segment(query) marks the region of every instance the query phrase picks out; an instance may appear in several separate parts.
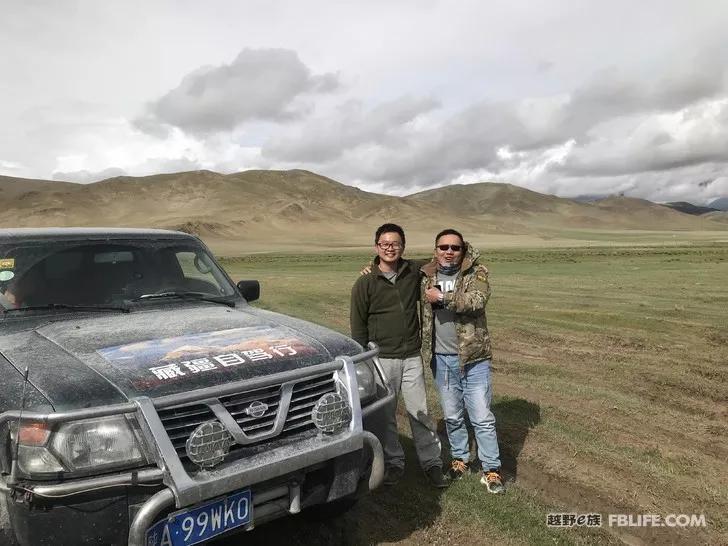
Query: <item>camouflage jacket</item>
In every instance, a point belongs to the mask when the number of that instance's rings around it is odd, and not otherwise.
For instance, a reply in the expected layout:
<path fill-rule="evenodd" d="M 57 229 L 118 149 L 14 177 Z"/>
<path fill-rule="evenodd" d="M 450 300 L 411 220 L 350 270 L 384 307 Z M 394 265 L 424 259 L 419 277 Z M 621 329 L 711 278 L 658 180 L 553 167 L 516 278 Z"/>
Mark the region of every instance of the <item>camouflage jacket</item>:
<path fill-rule="evenodd" d="M 445 294 L 443 303 L 447 308 L 455 312 L 455 318 L 460 362 L 462 366 L 492 357 L 491 344 L 487 326 L 485 307 L 490 296 L 490 287 L 488 279 L 488 268 L 478 263 L 479 251 L 466 242 L 466 249 L 460 273 L 456 280 L 454 292 Z M 422 306 L 421 311 L 422 345 L 421 354 L 426 365 L 432 361 L 434 342 L 434 311 L 425 297 L 425 290 L 433 286 L 437 269 L 437 262 L 434 258 L 432 261 L 421 267 L 422 276 L 420 288 Z"/>

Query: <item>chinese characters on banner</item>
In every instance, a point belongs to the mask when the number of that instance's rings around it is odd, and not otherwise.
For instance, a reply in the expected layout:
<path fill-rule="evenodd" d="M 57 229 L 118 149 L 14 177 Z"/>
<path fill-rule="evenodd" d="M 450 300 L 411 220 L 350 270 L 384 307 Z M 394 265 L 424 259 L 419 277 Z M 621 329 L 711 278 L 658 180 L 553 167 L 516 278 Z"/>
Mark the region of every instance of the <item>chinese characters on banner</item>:
<path fill-rule="evenodd" d="M 191 374 L 196 374 L 218 369 L 247 363 L 273 359 L 275 356 L 282 357 L 294 356 L 298 352 L 289 345 L 272 345 L 266 350 L 259 348 L 227 353 L 211 357 L 205 357 L 175 362 L 149 368 L 150 372 L 159 380 L 173 380 Z"/>

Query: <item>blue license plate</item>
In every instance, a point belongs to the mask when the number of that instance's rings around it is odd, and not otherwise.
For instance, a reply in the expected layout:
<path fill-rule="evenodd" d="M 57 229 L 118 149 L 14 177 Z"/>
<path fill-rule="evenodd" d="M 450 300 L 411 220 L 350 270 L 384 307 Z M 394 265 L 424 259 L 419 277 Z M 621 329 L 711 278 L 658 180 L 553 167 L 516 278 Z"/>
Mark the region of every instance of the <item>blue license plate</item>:
<path fill-rule="evenodd" d="M 229 530 L 250 523 L 252 515 L 252 497 L 250 489 L 242 491 L 197 507 L 172 514 L 166 519 L 158 522 L 148 529 L 145 542 L 146 546 L 190 546 L 208 540 Z"/>

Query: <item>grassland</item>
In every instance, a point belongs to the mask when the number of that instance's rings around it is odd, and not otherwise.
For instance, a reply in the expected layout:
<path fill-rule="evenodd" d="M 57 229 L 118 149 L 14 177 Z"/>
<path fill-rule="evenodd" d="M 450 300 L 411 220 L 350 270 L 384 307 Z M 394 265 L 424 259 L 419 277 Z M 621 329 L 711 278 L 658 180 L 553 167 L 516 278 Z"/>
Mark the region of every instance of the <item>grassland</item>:
<path fill-rule="evenodd" d="M 504 464 L 511 481 L 506 497 L 487 496 L 474 477 L 457 483 L 441 494 L 429 489 L 417 471 L 406 427 L 400 429 L 411 461 L 404 482 L 398 487 L 376 491 L 337 523 L 323 526 L 294 520 L 261 528 L 245 538 L 258 543 L 285 540 L 291 544 L 333 543 L 518 544 L 645 543 L 728 544 L 728 245 L 517 250 L 484 250 L 493 288 L 488 314 L 494 346 L 495 409 Z M 262 285 L 261 305 L 348 332 L 348 292 L 367 254 L 329 253 L 298 255 L 260 255 L 223 261 L 234 279 L 258 278 Z M 707 528 L 621 528 L 583 529 L 548 529 L 544 517 L 552 511 L 611 514 L 706 514 Z M 428 400 L 434 416 L 442 417 L 434 390 Z"/>

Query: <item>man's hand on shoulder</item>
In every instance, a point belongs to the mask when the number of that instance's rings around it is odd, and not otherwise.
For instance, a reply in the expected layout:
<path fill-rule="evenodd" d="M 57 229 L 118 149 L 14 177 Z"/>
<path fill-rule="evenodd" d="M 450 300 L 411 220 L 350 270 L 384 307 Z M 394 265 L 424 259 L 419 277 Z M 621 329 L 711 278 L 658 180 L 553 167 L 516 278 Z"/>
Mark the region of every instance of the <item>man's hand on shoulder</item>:
<path fill-rule="evenodd" d="M 489 274 L 488 269 L 482 265 L 477 265 L 475 272 L 475 280 L 474 285 L 476 289 L 486 290 L 489 291 L 489 279 L 488 281 Z"/>

